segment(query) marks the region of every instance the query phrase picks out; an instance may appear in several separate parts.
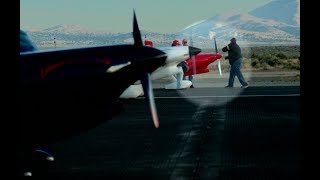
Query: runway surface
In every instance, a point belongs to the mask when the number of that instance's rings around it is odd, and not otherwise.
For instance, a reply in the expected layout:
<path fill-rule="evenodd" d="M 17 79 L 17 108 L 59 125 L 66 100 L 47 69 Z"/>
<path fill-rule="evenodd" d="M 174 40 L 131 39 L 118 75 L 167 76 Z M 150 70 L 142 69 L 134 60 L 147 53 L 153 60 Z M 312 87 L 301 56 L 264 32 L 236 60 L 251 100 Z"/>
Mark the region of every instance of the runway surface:
<path fill-rule="evenodd" d="M 300 147 L 300 86 L 258 86 L 245 89 L 237 88 L 230 89 L 222 88 L 199 88 L 180 90 L 170 90 L 158 89 L 154 91 L 155 99 L 160 120 L 160 128 L 155 130 L 144 98 L 121 100 L 124 107 L 124 112 L 109 121 L 89 131 L 57 143 L 52 146 L 55 155 L 56 161 L 48 171 L 47 176 L 55 179 L 63 177 L 77 179 L 90 179 L 94 177 L 108 177 L 114 179 L 140 178 L 147 179 L 261 179 L 300 179 L 300 160 L 301 156 Z"/>

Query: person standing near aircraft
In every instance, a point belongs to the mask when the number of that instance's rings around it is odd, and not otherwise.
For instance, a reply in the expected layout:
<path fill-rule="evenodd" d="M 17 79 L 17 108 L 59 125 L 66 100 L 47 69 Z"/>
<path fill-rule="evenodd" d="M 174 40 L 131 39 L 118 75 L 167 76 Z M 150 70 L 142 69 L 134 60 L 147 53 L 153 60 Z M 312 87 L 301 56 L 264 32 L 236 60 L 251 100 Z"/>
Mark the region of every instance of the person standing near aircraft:
<path fill-rule="evenodd" d="M 180 88 L 181 86 L 181 82 L 183 79 L 183 77 L 184 73 L 188 71 L 189 69 L 187 64 L 186 61 L 184 61 L 180 62 L 178 65 L 177 63 L 177 67 L 181 67 L 182 71 L 176 74 L 177 82 L 177 88 Z M 180 42 L 178 42 L 180 41 L 176 39 L 174 40 L 173 41 L 171 46 L 181 46 Z"/>
<path fill-rule="evenodd" d="M 223 53 L 224 52 L 228 52 L 228 56 L 225 57 L 225 59 L 229 59 L 229 62 L 231 66 L 228 84 L 226 87 L 227 88 L 232 88 L 234 83 L 234 79 L 236 75 L 237 76 L 242 86 L 240 87 L 245 88 L 247 88 L 249 85 L 245 80 L 242 73 L 241 72 L 240 67 L 241 69 L 242 57 L 241 50 L 240 46 L 236 43 L 236 38 L 232 38 L 230 41 L 230 44 L 222 48 Z"/>
<path fill-rule="evenodd" d="M 174 40 L 173 41 L 171 46 L 181 46 L 180 42 L 178 42 L 180 41 L 176 39 Z"/>
<path fill-rule="evenodd" d="M 191 80 L 192 84 L 190 87 L 190 88 L 194 88 L 193 83 L 193 75 L 189 75 L 188 78 L 190 82 Z M 182 45 L 184 46 L 188 46 L 188 41 L 185 39 L 182 40 Z M 183 79 L 184 80 L 187 78 L 184 76 Z"/>

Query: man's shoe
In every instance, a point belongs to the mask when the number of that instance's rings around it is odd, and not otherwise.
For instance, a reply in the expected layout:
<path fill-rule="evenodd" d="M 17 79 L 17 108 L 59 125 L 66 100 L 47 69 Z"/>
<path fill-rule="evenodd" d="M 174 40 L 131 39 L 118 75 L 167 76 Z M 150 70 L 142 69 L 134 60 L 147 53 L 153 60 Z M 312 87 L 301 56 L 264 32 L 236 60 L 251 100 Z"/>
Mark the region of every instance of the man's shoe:
<path fill-rule="evenodd" d="M 190 88 L 194 88 L 193 84 L 192 86 L 191 84 Z"/>
<path fill-rule="evenodd" d="M 249 87 L 249 86 L 248 82 L 247 84 L 242 86 L 241 88 L 245 88 Z"/>
<path fill-rule="evenodd" d="M 226 88 L 233 88 L 233 87 L 228 85 L 226 86 L 224 87 Z"/>

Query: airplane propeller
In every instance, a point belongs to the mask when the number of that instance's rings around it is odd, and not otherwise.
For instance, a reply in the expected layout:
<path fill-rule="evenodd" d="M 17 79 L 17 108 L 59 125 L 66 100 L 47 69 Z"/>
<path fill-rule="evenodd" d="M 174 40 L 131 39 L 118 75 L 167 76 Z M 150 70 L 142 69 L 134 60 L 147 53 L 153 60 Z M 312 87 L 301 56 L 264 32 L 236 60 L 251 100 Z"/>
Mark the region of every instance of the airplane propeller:
<path fill-rule="evenodd" d="M 218 64 L 219 72 L 220 76 L 222 76 L 221 65 L 220 59 L 218 60 Z M 218 54 L 218 51 L 215 37 L 214 36 L 214 40 L 215 46 L 216 54 Z"/>
<path fill-rule="evenodd" d="M 196 78 L 195 74 L 196 76 L 196 67 L 195 56 L 190 56 L 192 60 L 193 66 L 193 72 L 194 80 Z M 193 42 L 192 35 L 191 33 L 190 41 L 190 45 L 193 46 Z"/>
<path fill-rule="evenodd" d="M 152 118 L 155 128 L 159 128 L 159 120 L 155 103 L 154 98 L 152 86 L 151 79 L 151 77 L 149 73 L 146 73 L 143 77 L 141 81 L 146 99 L 148 101 Z"/>
<path fill-rule="evenodd" d="M 133 31 L 134 45 L 139 46 L 143 46 L 143 44 L 142 40 L 141 35 L 137 21 L 135 12 L 134 10 L 134 14 L 133 27 Z"/>
<path fill-rule="evenodd" d="M 151 77 L 150 73 L 145 73 L 142 78 L 141 81 L 143 87 L 144 93 L 145 96 L 150 108 L 151 115 L 155 128 L 159 128 L 159 120 L 158 116 L 154 99 L 153 90 L 151 81 Z M 135 11 L 134 12 L 133 31 L 134 45 L 139 46 L 143 46 L 141 35 L 137 21 Z"/>

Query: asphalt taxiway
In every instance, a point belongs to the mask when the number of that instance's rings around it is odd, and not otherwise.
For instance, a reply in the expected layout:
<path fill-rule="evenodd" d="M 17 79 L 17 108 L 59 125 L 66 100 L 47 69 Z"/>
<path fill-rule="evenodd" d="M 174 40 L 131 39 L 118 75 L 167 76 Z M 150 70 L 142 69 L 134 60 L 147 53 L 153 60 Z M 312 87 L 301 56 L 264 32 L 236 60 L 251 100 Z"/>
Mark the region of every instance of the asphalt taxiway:
<path fill-rule="evenodd" d="M 235 88 L 208 87 L 180 90 L 173 90 L 155 89 L 154 94 L 160 121 L 160 128 L 155 130 L 144 98 L 120 100 L 124 108 L 123 112 L 111 120 L 89 131 L 57 143 L 52 146 L 56 160 L 45 176 L 55 178 L 89 179 L 99 177 L 117 179 L 139 178 L 148 179 L 299 179 L 301 154 L 300 149 L 300 86 L 258 86 L 245 89 Z"/>

